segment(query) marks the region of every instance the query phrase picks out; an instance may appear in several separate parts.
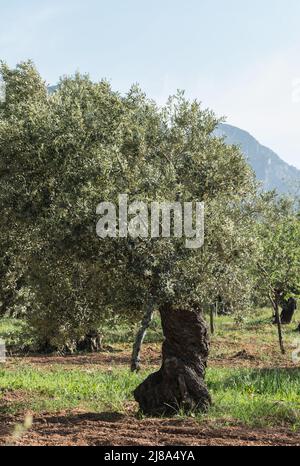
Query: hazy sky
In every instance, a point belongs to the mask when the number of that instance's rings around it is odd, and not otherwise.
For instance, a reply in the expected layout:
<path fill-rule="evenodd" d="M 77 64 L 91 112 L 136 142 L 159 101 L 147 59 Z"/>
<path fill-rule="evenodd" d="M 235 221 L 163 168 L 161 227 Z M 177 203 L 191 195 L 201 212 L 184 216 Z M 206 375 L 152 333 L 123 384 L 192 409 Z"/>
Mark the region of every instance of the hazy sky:
<path fill-rule="evenodd" d="M 161 103 L 178 88 L 185 89 L 189 97 L 196 97 L 220 115 L 226 115 L 228 122 L 251 132 L 259 141 L 273 149 L 284 159 L 300 168 L 300 0 L 294 0 L 48 0 L 0 0 L 0 58 L 12 65 L 29 58 L 33 60 L 48 83 L 55 84 L 61 74 L 73 74 L 77 70 L 90 73 L 94 81 L 106 76 L 115 88 L 125 93 L 133 82 L 138 82 L 147 93 Z"/>

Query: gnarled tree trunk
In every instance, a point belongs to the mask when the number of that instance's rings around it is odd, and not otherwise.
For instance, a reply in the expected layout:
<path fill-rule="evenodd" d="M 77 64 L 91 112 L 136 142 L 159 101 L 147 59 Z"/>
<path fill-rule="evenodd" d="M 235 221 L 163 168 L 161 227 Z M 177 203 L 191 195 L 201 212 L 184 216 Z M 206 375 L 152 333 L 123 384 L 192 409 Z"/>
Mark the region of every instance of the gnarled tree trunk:
<path fill-rule="evenodd" d="M 164 306 L 160 311 L 165 339 L 162 350 L 162 366 L 159 371 L 149 376 L 134 392 L 135 400 L 139 403 L 142 413 L 150 415 L 173 415 L 182 410 L 186 412 L 193 411 L 207 411 L 211 403 L 211 399 L 204 380 L 209 349 L 209 338 L 206 323 L 200 311 L 175 310 L 170 306 Z"/>
<path fill-rule="evenodd" d="M 102 351 L 102 335 L 96 330 L 91 330 L 91 331 L 87 333 L 83 339 L 77 344 L 77 350 L 85 352 L 94 353 Z"/>
<path fill-rule="evenodd" d="M 282 306 L 282 312 L 280 317 L 281 321 L 281 323 L 286 325 L 291 323 L 293 319 L 295 312 L 297 308 L 297 303 L 295 299 L 293 298 L 289 298 L 288 301 L 284 300 Z"/>

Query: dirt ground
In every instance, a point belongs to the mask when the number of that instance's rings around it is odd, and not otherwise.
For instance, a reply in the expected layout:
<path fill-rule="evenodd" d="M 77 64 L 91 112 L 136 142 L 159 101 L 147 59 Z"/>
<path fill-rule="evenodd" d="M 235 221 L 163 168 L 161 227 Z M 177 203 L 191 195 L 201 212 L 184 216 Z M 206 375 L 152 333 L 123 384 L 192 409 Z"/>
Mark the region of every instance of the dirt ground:
<path fill-rule="evenodd" d="M 289 433 L 285 430 L 275 429 L 270 430 L 260 429 L 251 429 L 240 426 L 219 428 L 207 425 L 202 426 L 191 420 L 157 419 L 147 419 L 139 420 L 133 416 L 126 416 L 116 413 L 107 413 L 91 414 L 80 412 L 67 413 L 63 412 L 55 415 L 46 414 L 41 417 L 35 418 L 32 429 L 13 444 L 19 445 L 44 446 L 138 446 L 244 446 L 300 446 L 300 433 Z M 3 418 L 0 429 L 0 444 L 6 444 L 7 436 L 17 419 Z"/>
<path fill-rule="evenodd" d="M 274 367 L 278 368 L 295 367 L 289 353 L 285 356 L 281 355 L 277 348 L 270 344 L 261 344 L 258 349 L 255 343 L 243 343 L 242 348 L 238 347 L 235 342 L 226 341 L 227 353 L 222 352 L 223 345 L 219 343 L 214 345 L 214 350 L 210 356 L 209 363 L 210 367 L 220 367 L 270 368 Z M 110 348 L 107 350 L 96 354 L 59 356 L 54 355 L 46 356 L 41 355 L 33 356 L 21 356 L 8 359 L 8 365 L 12 365 L 16 362 L 21 362 L 41 367 L 50 367 L 57 364 L 69 367 L 87 368 L 90 366 L 106 370 L 116 367 L 130 367 L 130 362 L 132 347 L 121 345 L 118 348 L 117 344 L 114 349 Z M 161 362 L 161 344 L 146 344 L 143 346 L 142 363 L 143 367 L 153 368 L 159 366 Z"/>

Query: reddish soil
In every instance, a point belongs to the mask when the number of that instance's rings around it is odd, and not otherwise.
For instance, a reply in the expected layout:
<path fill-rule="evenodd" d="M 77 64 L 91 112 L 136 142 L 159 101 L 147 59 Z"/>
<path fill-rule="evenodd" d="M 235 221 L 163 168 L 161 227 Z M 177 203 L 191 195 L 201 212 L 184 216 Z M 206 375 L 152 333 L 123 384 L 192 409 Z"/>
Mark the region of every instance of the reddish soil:
<path fill-rule="evenodd" d="M 209 362 L 209 367 L 244 367 L 263 368 L 274 367 L 278 368 L 291 367 L 296 367 L 289 353 L 283 357 L 277 349 L 270 345 L 260 345 L 259 352 L 255 344 L 244 344 L 238 347 L 236 343 L 231 344 L 226 341 L 226 346 L 231 350 L 223 354 L 221 344 L 214 344 L 213 350 Z M 67 356 L 60 356 L 52 355 L 48 356 L 38 355 L 36 356 L 32 355 L 9 358 L 8 363 L 12 365 L 16 362 L 48 368 L 56 364 L 67 366 L 79 367 L 87 369 L 90 366 L 109 370 L 114 367 L 130 367 L 131 347 L 123 345 L 116 349 L 95 354 Z M 160 344 L 145 344 L 143 347 L 142 360 L 142 366 L 150 368 L 159 366 L 161 361 L 161 348 Z M 267 359 L 262 356 L 268 355 Z"/>
<path fill-rule="evenodd" d="M 32 429 L 13 443 L 20 446 L 106 446 L 133 446 L 137 445 L 148 446 L 209 446 L 213 445 L 220 446 L 224 445 L 243 446 L 300 446 L 300 433 L 293 433 L 286 430 L 274 429 L 270 430 L 262 429 L 251 429 L 240 426 L 218 428 L 208 425 L 200 425 L 192 420 L 160 419 L 148 419 L 140 420 L 132 416 L 126 416 L 116 413 L 91 414 L 80 412 L 67 413 L 63 412 L 55 415 L 46 414 L 35 418 Z M 8 443 L 8 435 L 15 425 L 16 419 L 2 419 L 0 430 L 0 445 Z"/>
<path fill-rule="evenodd" d="M 52 355 L 33 355 L 14 357 L 8 359 L 8 364 L 20 363 L 29 364 L 43 368 L 49 369 L 53 365 L 72 366 L 85 369 L 91 366 L 97 366 L 97 368 L 102 368 L 106 370 L 110 370 L 114 367 L 130 367 L 131 348 L 122 348 L 118 350 L 108 351 L 93 354 L 71 355 L 64 356 Z M 149 345 L 144 349 L 143 362 L 145 366 L 159 366 L 161 357 L 160 354 L 160 349 Z"/>

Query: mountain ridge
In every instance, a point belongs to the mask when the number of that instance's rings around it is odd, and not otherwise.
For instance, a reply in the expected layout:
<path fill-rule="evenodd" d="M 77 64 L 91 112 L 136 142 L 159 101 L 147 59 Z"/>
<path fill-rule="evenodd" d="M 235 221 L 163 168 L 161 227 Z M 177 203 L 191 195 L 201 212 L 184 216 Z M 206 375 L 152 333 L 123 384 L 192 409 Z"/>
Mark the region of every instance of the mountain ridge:
<path fill-rule="evenodd" d="M 281 194 L 288 194 L 295 195 L 300 187 L 300 170 L 284 161 L 271 149 L 263 145 L 248 132 L 237 127 L 227 124 L 221 123 L 215 132 L 216 136 L 224 137 L 226 143 L 239 146 L 242 152 L 253 169 L 257 178 L 262 184 L 263 189 L 267 191 L 276 189 Z"/>

